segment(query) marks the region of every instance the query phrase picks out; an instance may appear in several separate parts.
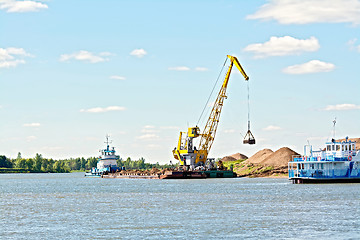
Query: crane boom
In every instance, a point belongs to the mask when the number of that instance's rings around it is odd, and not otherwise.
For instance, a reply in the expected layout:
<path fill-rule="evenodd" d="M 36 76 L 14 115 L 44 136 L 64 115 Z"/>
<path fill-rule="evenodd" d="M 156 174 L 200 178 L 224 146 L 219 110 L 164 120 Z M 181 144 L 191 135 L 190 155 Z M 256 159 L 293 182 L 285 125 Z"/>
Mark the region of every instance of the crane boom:
<path fill-rule="evenodd" d="M 197 156 L 196 161 L 195 159 L 195 164 L 201 160 L 199 159 L 206 159 L 214 141 L 223 105 L 224 100 L 227 98 L 226 93 L 227 87 L 230 77 L 230 76 L 234 63 L 247 82 L 249 78 L 242 67 L 237 58 L 233 56 L 227 55 L 230 60 L 230 64 L 225 78 L 211 112 L 201 136 L 199 147 L 200 152 Z"/>
<path fill-rule="evenodd" d="M 237 58 L 233 56 L 227 55 L 230 60 L 230 64 L 223 83 L 219 92 L 204 129 L 202 134 L 200 134 L 200 130 L 198 126 L 190 128 L 188 128 L 188 132 L 180 132 L 180 135 L 177 147 L 174 148 L 173 152 L 174 158 L 180 161 L 180 165 L 188 165 L 193 166 L 202 164 L 204 165 L 212 145 L 215 138 L 216 133 L 223 105 L 224 100 L 227 98 L 226 93 L 227 87 L 234 63 L 247 82 L 249 78 L 242 67 Z M 198 149 L 193 146 L 193 139 L 198 137 L 201 136 L 201 137 Z"/>

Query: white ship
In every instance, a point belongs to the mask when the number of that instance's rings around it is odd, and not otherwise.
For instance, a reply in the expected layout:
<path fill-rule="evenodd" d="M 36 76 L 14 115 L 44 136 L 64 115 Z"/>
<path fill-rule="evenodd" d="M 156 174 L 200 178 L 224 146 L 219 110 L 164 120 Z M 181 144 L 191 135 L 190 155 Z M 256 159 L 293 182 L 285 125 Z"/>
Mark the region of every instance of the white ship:
<path fill-rule="evenodd" d="M 120 169 L 117 165 L 117 161 L 120 157 L 121 156 L 117 155 L 114 147 L 110 147 L 109 135 L 106 135 L 106 148 L 101 150 L 100 149 L 101 155 L 98 159 L 97 166 L 96 168 L 93 167 L 90 172 L 86 172 L 84 176 L 100 176 L 104 174 L 104 173 L 115 172 Z"/>

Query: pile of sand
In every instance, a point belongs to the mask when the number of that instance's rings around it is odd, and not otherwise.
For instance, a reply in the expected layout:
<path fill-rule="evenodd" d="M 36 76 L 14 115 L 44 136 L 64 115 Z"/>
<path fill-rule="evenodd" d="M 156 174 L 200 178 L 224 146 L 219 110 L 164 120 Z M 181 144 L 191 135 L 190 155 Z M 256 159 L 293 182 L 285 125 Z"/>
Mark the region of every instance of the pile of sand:
<path fill-rule="evenodd" d="M 284 147 L 274 152 L 270 149 L 264 149 L 259 151 L 249 158 L 243 162 L 234 164 L 234 170 L 238 176 L 243 177 L 255 177 L 278 176 L 285 176 L 287 173 L 288 162 L 291 161 L 294 155 L 299 155 L 299 154 L 287 147 Z M 228 156 L 227 159 L 235 159 L 234 157 Z"/>
<path fill-rule="evenodd" d="M 288 162 L 291 161 L 293 156 L 295 155 L 299 155 L 299 154 L 287 147 L 284 147 L 274 152 L 270 149 L 264 149 L 259 151 L 247 160 L 246 159 L 245 163 L 252 164 L 258 164 L 266 166 L 282 167 L 286 167 L 288 166 Z"/>
<path fill-rule="evenodd" d="M 272 154 L 275 153 L 270 149 L 264 149 L 262 150 L 261 150 L 256 153 L 245 161 L 245 163 L 254 164 L 258 164 L 263 161 Z"/>
<path fill-rule="evenodd" d="M 241 159 L 242 160 L 247 159 L 249 158 L 245 155 L 240 153 L 236 153 L 229 156 L 232 157 L 236 159 L 236 160 L 240 160 Z"/>
<path fill-rule="evenodd" d="M 237 159 L 231 156 L 226 156 L 222 158 L 221 161 L 223 162 L 232 161 L 236 161 Z"/>
<path fill-rule="evenodd" d="M 221 161 L 225 162 L 229 161 L 233 161 L 240 160 L 248 159 L 249 158 L 245 155 L 240 153 L 236 153 L 229 156 L 226 156 L 221 159 Z"/>
<path fill-rule="evenodd" d="M 287 147 L 283 147 L 276 151 L 271 154 L 263 160 L 261 161 L 260 162 L 261 165 L 269 166 L 282 167 L 286 167 L 288 166 L 288 162 L 292 161 L 293 157 L 294 156 L 299 155 L 298 153 L 294 151 Z"/>

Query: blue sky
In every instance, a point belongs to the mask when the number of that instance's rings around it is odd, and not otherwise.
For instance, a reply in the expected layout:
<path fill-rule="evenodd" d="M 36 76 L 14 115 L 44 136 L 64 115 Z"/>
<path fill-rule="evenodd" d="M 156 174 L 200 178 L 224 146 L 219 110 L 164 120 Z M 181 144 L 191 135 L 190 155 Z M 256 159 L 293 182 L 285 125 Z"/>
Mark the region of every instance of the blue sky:
<path fill-rule="evenodd" d="M 176 146 L 179 133 L 196 124 L 228 53 L 237 57 L 250 78 L 250 110 L 252 131 L 258 142 L 252 146 L 242 144 L 242 136 L 247 132 L 247 85 L 237 70 L 233 71 L 228 88 L 228 98 L 225 102 L 216 138 L 209 157 L 221 157 L 239 152 L 249 156 L 264 148 L 275 150 L 285 146 L 301 153 L 308 140 L 316 149 L 332 136 L 332 119 L 337 118 L 336 136 L 360 137 L 358 120 L 360 116 L 359 84 L 360 36 L 360 1 L 346 0 L 312 1 L 308 0 L 202 1 L 71 1 L 64 0 L 30 1 L 0 0 L 0 154 L 15 158 L 19 151 L 25 157 L 33 157 L 37 152 L 48 158 L 60 158 L 97 156 L 108 133 L 121 157 L 144 158 L 149 162 L 168 163 L 172 158 L 171 150 Z M 203 129 L 210 107 L 206 109 L 205 117 L 198 125 Z M 222 72 L 215 93 L 219 89 L 226 72 Z"/>

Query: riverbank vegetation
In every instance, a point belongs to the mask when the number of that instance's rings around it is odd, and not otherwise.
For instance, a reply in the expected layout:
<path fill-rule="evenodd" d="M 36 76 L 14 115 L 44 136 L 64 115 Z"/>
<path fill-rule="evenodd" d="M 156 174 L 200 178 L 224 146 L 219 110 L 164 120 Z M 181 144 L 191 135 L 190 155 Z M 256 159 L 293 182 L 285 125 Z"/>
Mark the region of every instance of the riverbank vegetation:
<path fill-rule="evenodd" d="M 20 151 L 16 159 L 10 159 L 3 155 L 0 155 L 0 173 L 66 173 L 74 171 L 85 171 L 89 170 L 97 165 L 98 158 L 94 157 L 86 158 L 83 157 L 58 160 L 45 158 L 40 154 L 37 153 L 34 158 L 22 158 Z M 158 163 L 153 164 L 149 163 L 146 163 L 144 158 L 140 158 L 139 160 L 133 160 L 129 157 L 125 160 L 121 159 L 117 160 L 117 165 L 120 167 L 124 167 L 127 169 L 143 169 L 143 170 L 155 168 L 161 169 L 171 167 L 167 164 L 161 165 Z"/>

